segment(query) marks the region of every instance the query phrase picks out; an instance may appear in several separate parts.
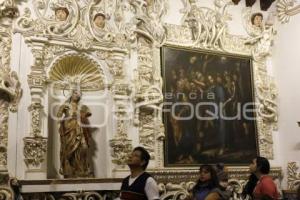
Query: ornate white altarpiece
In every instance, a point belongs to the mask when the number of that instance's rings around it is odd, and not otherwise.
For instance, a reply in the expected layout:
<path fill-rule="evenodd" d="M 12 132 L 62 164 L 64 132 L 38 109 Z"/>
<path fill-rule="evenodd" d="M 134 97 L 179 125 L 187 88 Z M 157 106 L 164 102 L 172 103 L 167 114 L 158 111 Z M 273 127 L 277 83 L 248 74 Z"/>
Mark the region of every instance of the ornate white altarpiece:
<path fill-rule="evenodd" d="M 28 199 L 34 196 L 38 198 L 56 199 L 55 192 L 60 192 L 60 199 L 110 199 L 116 194 L 106 190 L 118 190 L 120 179 L 129 173 L 126 167 L 126 160 L 133 147 L 139 145 L 143 146 L 151 153 L 151 160 L 148 169 L 159 182 L 162 199 L 182 199 L 192 187 L 197 177 L 198 168 L 192 167 L 164 167 L 164 144 L 165 136 L 162 118 L 163 86 L 160 49 L 163 45 L 251 57 L 253 62 L 254 96 L 257 107 L 256 119 L 258 134 L 258 144 L 259 154 L 273 160 L 273 146 L 272 133 L 277 127 L 277 91 L 273 79 L 267 72 L 267 60 L 270 55 L 276 30 L 270 21 L 259 28 L 253 26 L 250 19 L 251 11 L 243 10 L 244 27 L 249 35 L 248 37 L 229 34 L 228 21 L 232 19 L 226 8 L 234 5 L 228 0 L 214 0 L 214 8 L 201 7 L 194 0 L 182 0 L 184 6 L 180 11 L 182 15 L 181 25 L 167 24 L 162 21 L 168 10 L 168 0 L 37 0 L 18 2 L 19 16 L 16 3 L 12 1 L 1 1 L 1 19 L 7 19 L 6 23 L 1 22 L 1 52 L 0 92 L 8 98 L 1 98 L 0 169 L 7 173 L 7 143 L 8 109 L 15 111 L 21 95 L 20 83 L 16 74 L 9 67 L 12 31 L 22 35 L 33 56 L 33 63 L 30 67 L 30 73 L 26 75 L 28 87 L 31 98 L 28 107 L 30 114 L 30 130 L 23 139 L 23 155 L 25 166 L 24 172 L 32 176 L 37 173 L 45 177 L 35 181 L 23 180 L 9 182 L 13 185 L 22 184 L 24 197 Z M 49 163 L 49 156 L 58 162 L 58 158 L 49 153 L 50 135 L 49 116 L 49 96 L 51 89 L 62 93 L 70 89 L 72 84 L 77 84 L 85 95 L 106 92 L 110 107 L 109 123 L 105 129 L 107 145 L 101 155 L 106 156 L 106 176 L 88 179 L 58 180 L 46 180 Z M 230 178 L 229 182 L 238 199 L 249 172 L 247 167 L 237 166 L 229 166 L 228 170 Z M 7 186 L 0 187 L 0 195 L 10 200 L 14 194 Z M 281 168 L 274 167 L 271 173 L 276 177 L 281 178 Z M 98 13 L 103 21 L 99 24 L 95 22 Z M 65 12 L 63 17 L 56 14 L 59 9 Z M 283 15 L 280 10 L 283 0 L 278 6 L 281 20 Z M 76 184 L 76 188 L 70 189 L 69 184 Z M 35 195 L 33 188 L 42 192 Z M 57 190 L 48 186 L 57 185 Z M 96 192 L 86 192 L 92 190 Z"/>

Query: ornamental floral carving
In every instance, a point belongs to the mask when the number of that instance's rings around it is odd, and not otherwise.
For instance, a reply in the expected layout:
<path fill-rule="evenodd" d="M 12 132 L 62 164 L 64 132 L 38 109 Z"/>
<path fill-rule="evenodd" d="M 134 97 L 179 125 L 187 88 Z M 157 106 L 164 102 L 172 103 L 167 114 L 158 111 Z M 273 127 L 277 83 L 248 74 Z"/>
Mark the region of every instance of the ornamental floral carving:
<path fill-rule="evenodd" d="M 22 91 L 18 76 L 16 72 L 11 70 L 10 64 L 11 56 L 10 57 L 12 38 L 12 19 L 18 15 L 18 11 L 15 6 L 14 1 L 10 0 L 5 1 L 0 1 L 0 16 L 1 20 L 0 29 L 0 127 L 0 171 L 7 171 L 7 153 L 8 131 L 8 127 L 9 111 L 16 112 L 18 104 L 22 95 Z M 5 189 L 0 189 L 0 193 L 3 197 L 7 197 L 8 194 Z"/>
<path fill-rule="evenodd" d="M 110 145 L 112 149 L 111 155 L 112 157 L 112 162 L 117 165 L 123 167 L 125 167 L 130 153 L 131 153 L 132 149 L 132 141 L 128 139 L 128 137 L 126 133 L 127 130 L 124 123 L 126 123 L 124 121 L 119 119 L 117 123 L 117 132 L 112 140 L 110 140 Z"/>
<path fill-rule="evenodd" d="M 134 0 L 130 2 L 130 3 L 134 10 L 136 15 L 134 19 L 137 27 L 137 32 L 145 37 L 151 41 L 156 43 L 161 44 L 165 41 L 165 33 L 166 31 L 163 23 L 162 22 L 162 17 L 166 14 L 167 10 L 167 2 L 166 0 L 156 1 L 146 1 Z"/>
<path fill-rule="evenodd" d="M 187 36 L 191 37 L 192 41 L 189 45 L 194 46 L 202 47 L 212 49 L 219 49 L 226 50 L 224 43 L 225 38 L 228 33 L 227 21 L 231 20 L 231 16 L 226 10 L 228 6 L 233 4 L 232 1 L 226 0 L 222 1 L 214 1 L 215 5 L 215 9 L 203 8 L 197 6 L 195 1 L 185 1 L 185 8 L 180 11 L 184 13 L 182 21 L 184 26 L 189 27 L 190 32 Z"/>
<path fill-rule="evenodd" d="M 46 157 L 47 145 L 47 138 L 45 138 L 38 136 L 34 136 L 36 137 L 26 137 L 22 140 L 24 140 L 24 160 L 28 168 L 39 168 L 41 164 L 42 164 Z"/>
<path fill-rule="evenodd" d="M 300 13 L 300 4 L 295 5 L 296 1 L 292 0 L 278 0 L 276 5 L 277 9 L 277 14 L 278 18 L 281 23 L 288 23 L 290 19 L 290 17 Z"/>
<path fill-rule="evenodd" d="M 135 107 L 134 124 L 139 127 L 139 140 L 140 144 L 144 146 L 150 153 L 152 159 L 156 159 L 155 155 L 157 152 L 155 151 L 156 141 L 158 137 L 160 129 L 157 129 L 159 126 L 157 122 L 159 119 L 159 105 L 163 100 L 162 89 L 162 85 L 160 81 L 157 81 L 157 78 L 160 77 L 160 70 L 157 70 L 161 67 L 153 59 L 155 51 L 153 47 L 154 43 L 151 43 L 147 38 L 140 36 L 138 39 L 138 67 L 134 73 L 134 78 L 133 82 L 135 91 L 134 98 Z"/>
<path fill-rule="evenodd" d="M 287 171 L 287 175 L 288 175 L 287 179 L 288 185 L 288 189 L 293 190 L 294 190 L 298 187 L 300 186 L 300 172 L 298 171 L 299 167 L 296 162 L 289 162 L 288 164 Z"/>
<path fill-rule="evenodd" d="M 129 156 L 132 150 L 132 147 L 131 140 L 127 139 L 127 137 L 124 137 L 121 136 L 117 137 L 113 138 L 115 139 L 110 140 L 110 145 L 112 149 L 112 154 L 111 152 L 112 159 L 112 163 L 113 163 L 122 167 L 125 167 Z"/>
<path fill-rule="evenodd" d="M 195 182 L 182 182 L 179 184 L 168 183 L 166 184 L 159 184 L 160 191 L 162 192 L 161 199 L 175 199 L 173 200 L 181 199 L 185 199 L 189 197 L 190 197 L 190 193 L 192 190 L 195 184 Z"/>
<path fill-rule="evenodd" d="M 41 114 L 43 107 L 40 103 L 36 102 L 31 104 L 28 109 L 31 114 L 31 126 L 32 130 L 31 135 L 36 136 L 42 135 L 41 134 L 41 123 L 40 125 Z"/>
<path fill-rule="evenodd" d="M 128 139 L 128 135 L 127 135 L 129 120 L 132 119 L 130 109 L 129 98 L 130 90 L 128 84 L 124 83 L 117 79 L 117 84 L 116 82 L 112 87 L 111 91 L 112 89 L 115 104 L 115 108 L 113 110 L 113 115 L 117 122 L 117 129 L 115 134 L 112 140 L 110 140 L 110 145 L 112 149 L 111 155 L 112 157 L 112 162 L 118 165 L 118 166 L 125 167 L 126 162 L 128 158 L 129 154 L 132 150 L 132 141 Z"/>
<path fill-rule="evenodd" d="M 25 36 L 29 36 L 33 34 L 54 39 L 63 39 L 72 43 L 75 48 L 82 50 L 86 50 L 95 45 L 96 40 L 98 44 L 116 46 L 124 48 L 131 48 L 131 44 L 135 41 L 135 30 L 136 25 L 132 23 L 132 19 L 126 19 L 120 16 L 124 16 L 126 12 L 130 12 L 128 1 L 113 1 L 109 0 L 93 1 L 84 1 L 68 0 L 64 1 L 60 0 L 34 0 L 32 3 L 32 9 L 27 6 L 21 16 L 16 22 L 16 31 L 21 33 Z"/>
<path fill-rule="evenodd" d="M 140 124 L 139 125 L 139 141 L 149 153 L 151 157 L 151 159 L 154 159 L 155 157 L 155 148 L 154 150 L 156 140 L 155 135 L 155 130 L 154 125 L 155 121 L 152 119 L 156 118 L 154 116 L 155 113 L 151 111 L 149 112 L 142 111 L 139 115 Z"/>
<path fill-rule="evenodd" d="M 8 122 L 9 114 L 8 107 L 9 103 L 3 99 L 0 99 L 0 122 L 1 126 L 0 131 L 0 169 L 6 169 L 7 163 L 7 151 L 8 133 Z"/>
<path fill-rule="evenodd" d="M 17 75 L 15 71 L 8 72 L 4 69 L 0 67 L 0 92 L 1 96 L 0 101 L 0 125 L 1 123 L 0 132 L 0 169 L 5 169 L 7 164 L 7 151 L 8 131 L 8 127 L 9 111 L 14 112 L 16 112 L 18 104 L 22 95 L 22 91 L 20 83 Z"/>

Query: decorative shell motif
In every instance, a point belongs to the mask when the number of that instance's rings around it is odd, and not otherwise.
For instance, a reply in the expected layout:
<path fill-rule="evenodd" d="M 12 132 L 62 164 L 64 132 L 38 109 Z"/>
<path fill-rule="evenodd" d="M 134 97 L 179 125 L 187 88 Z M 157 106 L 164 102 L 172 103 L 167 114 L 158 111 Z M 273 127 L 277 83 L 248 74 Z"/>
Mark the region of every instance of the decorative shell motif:
<path fill-rule="evenodd" d="M 50 72 L 49 71 L 49 76 L 50 82 L 54 83 L 54 88 L 65 89 L 69 89 L 75 84 L 79 84 L 82 91 L 95 91 L 104 89 L 104 81 L 103 79 L 104 75 L 98 64 L 94 61 L 84 56 L 74 55 L 70 55 L 55 62 Z"/>

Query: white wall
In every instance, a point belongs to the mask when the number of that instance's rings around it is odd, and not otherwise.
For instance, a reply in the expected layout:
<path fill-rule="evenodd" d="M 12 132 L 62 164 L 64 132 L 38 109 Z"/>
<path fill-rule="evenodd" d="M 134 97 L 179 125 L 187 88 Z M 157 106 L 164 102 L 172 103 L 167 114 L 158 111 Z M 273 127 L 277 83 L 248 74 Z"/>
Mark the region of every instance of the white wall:
<path fill-rule="evenodd" d="M 286 176 L 287 162 L 296 161 L 300 164 L 300 129 L 297 124 L 297 121 L 300 121 L 300 91 L 299 87 L 300 83 L 300 28 L 300 13 L 292 18 L 288 24 L 280 25 L 278 28 L 278 35 L 275 44 L 273 56 L 273 63 L 274 74 L 277 83 L 279 96 L 278 95 L 279 105 L 278 141 L 280 144 L 280 149 L 279 153 L 282 161 L 282 166 L 285 172 L 285 179 L 283 182 L 286 188 Z"/>

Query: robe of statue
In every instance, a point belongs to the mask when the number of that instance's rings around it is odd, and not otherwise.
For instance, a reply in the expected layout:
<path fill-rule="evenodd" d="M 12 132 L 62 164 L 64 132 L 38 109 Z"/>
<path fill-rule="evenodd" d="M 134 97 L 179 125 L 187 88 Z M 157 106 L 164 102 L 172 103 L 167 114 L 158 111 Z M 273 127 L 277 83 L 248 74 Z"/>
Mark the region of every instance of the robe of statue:
<path fill-rule="evenodd" d="M 88 126 L 89 122 L 88 117 L 90 117 L 91 113 L 88 107 L 84 105 L 81 105 L 77 102 L 70 101 L 63 104 L 59 109 L 57 116 L 61 118 L 63 115 L 63 118 L 60 122 L 59 132 L 60 136 L 61 143 L 60 154 L 60 159 L 61 165 L 60 172 L 65 178 L 88 177 L 93 176 L 90 170 L 88 158 L 89 158 L 88 153 L 90 133 L 90 129 Z"/>

